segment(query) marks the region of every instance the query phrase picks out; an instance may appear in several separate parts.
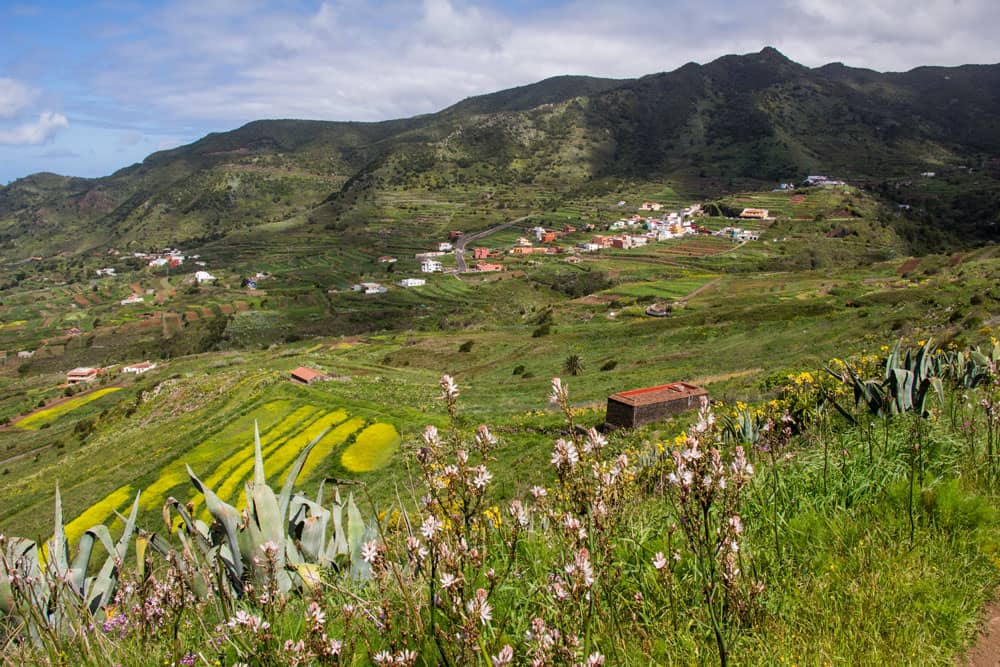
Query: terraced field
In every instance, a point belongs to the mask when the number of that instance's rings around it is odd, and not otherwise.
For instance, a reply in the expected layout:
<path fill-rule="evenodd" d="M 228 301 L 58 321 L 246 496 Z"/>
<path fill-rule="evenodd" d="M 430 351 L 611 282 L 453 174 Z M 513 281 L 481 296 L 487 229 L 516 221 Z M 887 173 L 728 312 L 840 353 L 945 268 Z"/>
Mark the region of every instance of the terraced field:
<path fill-rule="evenodd" d="M 51 424 L 59 418 L 120 389 L 119 387 L 108 387 L 110 388 L 99 389 L 83 395 L 75 397 L 48 408 L 41 409 L 19 420 L 14 424 L 17 428 L 26 429 L 40 429 Z"/>
<path fill-rule="evenodd" d="M 200 497 L 192 493 L 187 473 L 188 465 L 221 499 L 238 506 L 243 500 L 245 484 L 253 473 L 253 443 L 255 423 L 259 430 L 265 467 L 271 484 L 280 485 L 296 457 L 310 442 L 322 436 L 307 459 L 299 479 L 306 480 L 322 474 L 323 470 L 338 463 L 330 458 L 341 450 L 352 453 L 346 458 L 364 460 L 363 464 L 344 468 L 354 472 L 371 472 L 388 464 L 401 439 L 395 425 L 352 414 L 345 408 L 330 409 L 305 399 L 286 398 L 262 403 L 162 466 L 152 482 L 142 488 L 131 483 L 120 486 L 109 493 L 67 524 L 67 534 L 72 541 L 94 524 L 106 522 L 132 502 L 136 490 L 141 490 L 140 510 L 152 514 L 161 508 L 168 497 L 191 498 L 196 516 L 210 520 Z"/>

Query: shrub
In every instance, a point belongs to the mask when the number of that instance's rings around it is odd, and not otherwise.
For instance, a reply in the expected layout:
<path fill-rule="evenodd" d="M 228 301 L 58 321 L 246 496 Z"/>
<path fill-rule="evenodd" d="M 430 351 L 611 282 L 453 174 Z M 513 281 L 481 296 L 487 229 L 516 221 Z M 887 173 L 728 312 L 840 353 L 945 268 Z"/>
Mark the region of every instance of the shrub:
<path fill-rule="evenodd" d="M 470 352 L 474 344 L 474 341 L 468 340 L 461 344 L 457 350 L 461 353 L 466 353 Z"/>
<path fill-rule="evenodd" d="M 535 338 L 546 336 L 551 333 L 551 324 L 543 324 L 535 329 L 532 333 L 532 337 Z"/>
<path fill-rule="evenodd" d="M 522 364 L 520 364 L 514 368 L 512 374 L 513 375 L 523 375 L 525 371 L 525 366 Z"/>
<path fill-rule="evenodd" d="M 601 371 L 610 371 L 616 368 L 618 362 L 615 360 L 609 360 L 603 364 L 600 368 Z"/>

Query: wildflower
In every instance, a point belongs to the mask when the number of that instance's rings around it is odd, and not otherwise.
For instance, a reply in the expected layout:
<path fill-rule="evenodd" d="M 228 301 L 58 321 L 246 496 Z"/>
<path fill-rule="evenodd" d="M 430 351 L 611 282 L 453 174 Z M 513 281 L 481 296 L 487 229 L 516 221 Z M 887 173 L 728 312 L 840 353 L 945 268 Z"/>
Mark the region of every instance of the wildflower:
<path fill-rule="evenodd" d="M 527 511 L 520 500 L 513 500 L 510 506 L 509 511 L 511 516 L 519 526 L 524 527 L 528 525 L 528 520 L 529 520 Z"/>
<path fill-rule="evenodd" d="M 652 560 L 654 567 L 658 570 L 662 570 L 667 564 L 667 560 L 662 552 L 657 552 Z"/>
<path fill-rule="evenodd" d="M 531 487 L 530 492 L 533 498 L 537 500 L 547 496 L 547 490 L 543 487 L 536 485 Z"/>
<path fill-rule="evenodd" d="M 551 388 L 552 388 L 552 392 L 550 396 L 550 403 L 555 404 L 563 404 L 568 398 L 567 388 L 562 385 L 560 378 L 557 377 L 552 379 Z"/>
<path fill-rule="evenodd" d="M 588 657 L 587 664 L 586 662 L 587 667 L 599 667 L 605 664 L 605 657 L 598 652 L 594 652 Z"/>
<path fill-rule="evenodd" d="M 378 665 L 387 665 L 392 664 L 393 660 L 393 655 L 389 652 L 384 650 L 379 652 L 372 656 L 373 662 Z"/>
<path fill-rule="evenodd" d="M 599 452 L 607 443 L 607 439 L 594 428 L 592 427 L 587 430 L 586 437 L 584 444 L 584 452 L 589 454 L 592 450 Z"/>
<path fill-rule="evenodd" d="M 409 553 L 419 561 L 421 561 L 426 558 L 429 554 L 428 550 L 421 543 L 419 539 L 413 536 L 408 536 L 406 539 L 406 544 Z"/>
<path fill-rule="evenodd" d="M 422 436 L 425 443 L 431 447 L 437 447 L 440 443 L 437 427 L 428 424 L 425 428 Z"/>
<path fill-rule="evenodd" d="M 470 616 L 477 616 L 482 624 L 485 625 L 492 619 L 492 608 L 487 600 L 488 594 L 485 589 L 480 588 L 476 590 L 475 597 L 467 601 L 466 606 Z"/>
<path fill-rule="evenodd" d="M 442 397 L 449 401 L 454 400 L 458 397 L 459 392 L 454 380 L 451 375 L 443 375 L 440 380 L 440 385 L 443 392 Z"/>
<path fill-rule="evenodd" d="M 262 551 L 264 555 L 269 561 L 274 560 L 279 552 L 279 546 L 272 541 L 266 541 L 261 547 Z"/>
<path fill-rule="evenodd" d="M 459 582 L 459 578 L 454 575 L 450 573 L 442 573 L 440 579 L 441 589 L 447 590 L 453 587 Z"/>
<path fill-rule="evenodd" d="M 375 562 L 378 556 L 379 550 L 379 546 L 377 540 L 373 540 L 363 544 L 361 551 L 362 558 L 366 563 L 371 564 Z"/>
<path fill-rule="evenodd" d="M 483 490 L 486 486 L 493 476 L 486 468 L 484 465 L 480 465 L 476 470 L 476 475 L 473 480 L 473 486 L 478 489 Z"/>
<path fill-rule="evenodd" d="M 414 664 L 417 656 L 414 650 L 406 649 L 398 652 L 394 659 L 394 664 L 403 667 Z"/>
<path fill-rule="evenodd" d="M 196 657 L 193 653 L 188 653 L 180 659 L 180 664 L 188 667 L 192 666 L 196 664 Z"/>
<path fill-rule="evenodd" d="M 508 644 L 503 647 L 497 655 L 491 656 L 491 659 L 493 667 L 505 667 L 511 664 L 513 660 L 514 652 L 512 646 Z"/>
<path fill-rule="evenodd" d="M 498 440 L 489 430 L 486 425 L 480 425 L 477 430 L 476 437 L 476 441 L 481 449 L 488 449 L 497 445 Z"/>
<path fill-rule="evenodd" d="M 306 615 L 308 620 L 310 621 L 314 629 L 320 630 L 324 626 L 326 619 L 325 613 L 317 602 L 311 602 Z"/>
<path fill-rule="evenodd" d="M 437 518 L 430 514 L 423 522 L 421 528 L 421 533 L 426 539 L 431 540 L 442 530 L 442 523 Z"/>
<path fill-rule="evenodd" d="M 550 462 L 558 468 L 567 467 L 571 469 L 579 462 L 579 456 L 574 443 L 561 438 L 556 441 L 553 453 Z"/>

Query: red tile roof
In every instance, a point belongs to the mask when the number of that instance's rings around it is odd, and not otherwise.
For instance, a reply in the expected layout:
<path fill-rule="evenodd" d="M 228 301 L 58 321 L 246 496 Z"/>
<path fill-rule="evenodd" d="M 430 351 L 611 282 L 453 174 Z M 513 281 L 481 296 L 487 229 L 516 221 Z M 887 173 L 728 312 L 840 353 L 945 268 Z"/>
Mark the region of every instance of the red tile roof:
<path fill-rule="evenodd" d="M 686 398 L 690 396 L 707 395 L 707 390 L 684 382 L 674 383 L 616 393 L 608 398 L 630 406 L 640 406 Z"/>
<path fill-rule="evenodd" d="M 326 377 L 326 373 L 305 367 L 299 367 L 294 370 L 291 373 L 292 378 L 306 383 L 311 383 L 312 381 Z"/>

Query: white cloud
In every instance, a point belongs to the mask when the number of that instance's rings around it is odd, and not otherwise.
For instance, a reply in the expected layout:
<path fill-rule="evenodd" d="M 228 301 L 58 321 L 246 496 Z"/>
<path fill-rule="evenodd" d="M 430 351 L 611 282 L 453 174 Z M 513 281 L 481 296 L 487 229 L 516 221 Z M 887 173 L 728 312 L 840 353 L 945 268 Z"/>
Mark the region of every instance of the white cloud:
<path fill-rule="evenodd" d="M 144 109 L 199 125 L 232 125 L 258 118 L 299 118 L 376 120 L 438 110 L 464 97 L 528 83 L 559 74 L 629 77 L 673 69 L 691 60 L 706 62 L 724 54 L 754 52 L 769 44 L 810 67 L 841 60 L 853 66 L 898 70 L 925 64 L 951 65 L 1000 61 L 1000 45 L 988 27 L 1000 23 L 1000 4 L 993 0 L 781 0 L 624 0 L 614 4 L 601 0 L 568 0 L 556 8 L 530 7 L 515 15 L 497 0 L 382 0 L 328 0 L 304 13 L 301 5 L 257 0 L 169 0 L 158 14 L 147 16 L 142 38 L 122 39 L 109 44 L 109 69 L 100 70 L 93 83 L 96 92 L 132 109 Z"/>
<path fill-rule="evenodd" d="M 0 78 L 0 118 L 12 118 L 30 106 L 38 98 L 39 94 L 37 90 L 33 89 L 14 79 L 8 78 Z"/>
<path fill-rule="evenodd" d="M 0 129 L 0 144 L 9 145 L 37 145 L 45 143 L 51 139 L 60 128 L 67 128 L 69 124 L 67 118 L 62 114 L 46 111 L 39 113 L 37 121 L 22 124 L 7 130 Z"/>

